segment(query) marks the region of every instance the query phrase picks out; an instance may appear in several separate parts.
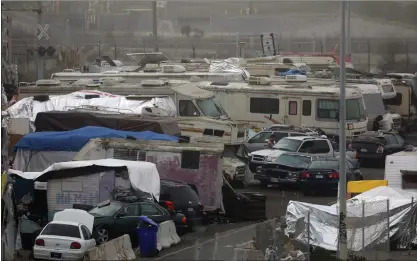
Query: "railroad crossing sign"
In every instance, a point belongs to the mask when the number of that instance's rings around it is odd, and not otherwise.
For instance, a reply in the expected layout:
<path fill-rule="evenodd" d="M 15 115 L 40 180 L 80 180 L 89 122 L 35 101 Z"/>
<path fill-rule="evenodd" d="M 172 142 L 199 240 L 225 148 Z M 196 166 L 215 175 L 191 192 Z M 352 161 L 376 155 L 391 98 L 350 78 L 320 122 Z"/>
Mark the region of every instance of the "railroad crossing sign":
<path fill-rule="evenodd" d="M 46 38 L 44 39 L 49 40 L 48 30 L 49 28 L 49 24 L 46 24 L 43 28 L 42 25 L 38 24 L 37 27 L 38 34 L 37 35 L 37 39 L 40 40 L 43 38 Z"/>

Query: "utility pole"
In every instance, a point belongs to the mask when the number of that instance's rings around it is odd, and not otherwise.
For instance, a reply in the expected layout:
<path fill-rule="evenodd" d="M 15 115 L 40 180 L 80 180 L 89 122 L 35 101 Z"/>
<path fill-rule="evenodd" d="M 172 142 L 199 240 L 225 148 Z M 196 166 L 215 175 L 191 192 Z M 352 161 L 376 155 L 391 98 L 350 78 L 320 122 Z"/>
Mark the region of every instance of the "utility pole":
<path fill-rule="evenodd" d="M 157 9 L 157 1 L 153 1 L 152 5 L 153 19 L 153 31 L 154 47 L 154 51 L 157 52 L 159 51 L 158 44 L 158 26 Z"/>
<path fill-rule="evenodd" d="M 98 56 L 101 60 L 101 42 L 99 39 L 98 44 Z"/>
<path fill-rule="evenodd" d="M 346 109 L 345 80 L 346 82 L 345 67 L 346 41 L 345 37 L 346 9 L 346 1 L 342 0 L 341 5 L 341 22 L 340 45 L 340 89 L 339 112 L 339 146 L 340 150 L 339 167 L 339 189 L 338 193 L 339 209 L 339 233 L 338 242 L 339 258 L 342 260 L 347 260 L 348 256 L 347 241 L 346 218 L 347 209 L 346 202 L 347 185 L 346 176 L 346 137 L 345 133 L 346 125 Z"/>
<path fill-rule="evenodd" d="M 347 52 L 346 52 L 349 56 L 351 53 L 351 4 L 350 0 L 348 0 L 347 3 L 347 47 Z"/>

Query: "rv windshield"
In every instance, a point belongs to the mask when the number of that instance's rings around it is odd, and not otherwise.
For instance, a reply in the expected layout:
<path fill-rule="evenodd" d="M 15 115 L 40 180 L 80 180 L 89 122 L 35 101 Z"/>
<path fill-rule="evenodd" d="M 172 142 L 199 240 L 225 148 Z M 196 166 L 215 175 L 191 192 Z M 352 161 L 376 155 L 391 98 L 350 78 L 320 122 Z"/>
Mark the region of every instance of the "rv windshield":
<path fill-rule="evenodd" d="M 369 115 L 376 116 L 385 114 L 385 108 L 383 103 L 382 96 L 380 93 L 374 93 L 370 94 L 363 94 L 363 98 L 365 106 L 365 108 Z"/>
<path fill-rule="evenodd" d="M 224 115 L 228 116 L 227 115 L 218 101 L 214 99 L 207 99 L 203 100 L 197 100 L 197 104 L 205 116 L 214 117 L 218 118 Z"/>
<path fill-rule="evenodd" d="M 346 102 L 346 120 L 357 120 L 365 118 L 364 106 L 363 105 L 363 100 L 359 98 L 355 99 L 347 99 Z"/>

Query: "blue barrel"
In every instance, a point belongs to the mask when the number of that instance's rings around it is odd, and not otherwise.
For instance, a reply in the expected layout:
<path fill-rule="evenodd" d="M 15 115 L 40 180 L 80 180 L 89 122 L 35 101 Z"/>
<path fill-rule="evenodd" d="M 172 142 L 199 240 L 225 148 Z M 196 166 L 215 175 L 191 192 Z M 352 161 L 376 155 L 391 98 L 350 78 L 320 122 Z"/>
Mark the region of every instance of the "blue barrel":
<path fill-rule="evenodd" d="M 149 257 L 154 256 L 158 254 L 157 243 L 157 234 L 159 225 L 152 220 L 150 219 L 146 216 L 140 216 L 139 219 L 140 220 L 138 226 L 136 230 L 138 234 L 139 244 L 139 248 L 141 256 L 142 257 Z"/>

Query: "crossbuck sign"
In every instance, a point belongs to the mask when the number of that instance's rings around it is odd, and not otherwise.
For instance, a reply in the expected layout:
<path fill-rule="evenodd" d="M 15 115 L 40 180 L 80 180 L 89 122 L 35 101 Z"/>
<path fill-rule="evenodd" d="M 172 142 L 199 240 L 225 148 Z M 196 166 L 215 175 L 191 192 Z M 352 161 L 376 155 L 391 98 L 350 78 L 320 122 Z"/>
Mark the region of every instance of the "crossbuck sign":
<path fill-rule="evenodd" d="M 46 38 L 44 39 L 49 40 L 48 30 L 49 28 L 49 24 L 46 24 L 43 28 L 42 25 L 38 24 L 37 27 L 39 34 L 38 32 L 37 39 L 40 40 L 43 38 Z"/>

